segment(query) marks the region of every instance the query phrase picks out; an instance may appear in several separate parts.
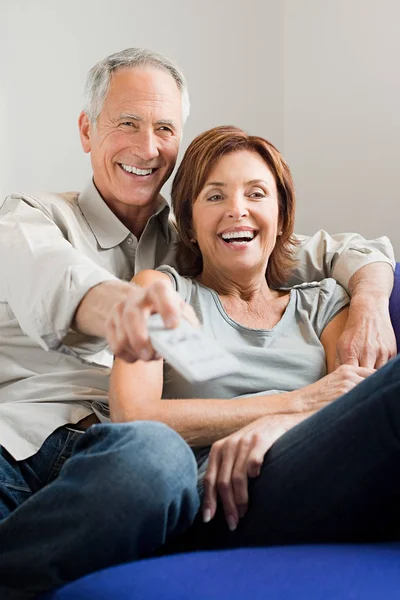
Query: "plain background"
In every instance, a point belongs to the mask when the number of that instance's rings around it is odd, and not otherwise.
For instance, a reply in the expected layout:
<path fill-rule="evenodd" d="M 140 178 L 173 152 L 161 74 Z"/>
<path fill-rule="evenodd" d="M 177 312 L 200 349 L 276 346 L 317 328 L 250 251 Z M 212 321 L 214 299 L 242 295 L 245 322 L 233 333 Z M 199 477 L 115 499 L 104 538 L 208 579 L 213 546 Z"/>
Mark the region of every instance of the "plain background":
<path fill-rule="evenodd" d="M 400 260 L 399 176 L 400 150 L 400 71 L 399 0 L 145 0 L 0 0 L 1 83 L 0 88 L 0 200 L 10 191 L 53 191 L 80 190 L 90 175 L 90 161 L 80 148 L 77 125 L 86 73 L 95 62 L 125 47 L 142 46 L 161 52 L 181 65 L 188 81 L 192 110 L 185 129 L 182 150 L 200 132 L 215 125 L 232 124 L 268 138 L 283 152 L 292 170 L 298 194 L 296 232 L 309 234 L 323 227 L 330 232 L 357 231 L 369 238 L 388 234 Z"/>

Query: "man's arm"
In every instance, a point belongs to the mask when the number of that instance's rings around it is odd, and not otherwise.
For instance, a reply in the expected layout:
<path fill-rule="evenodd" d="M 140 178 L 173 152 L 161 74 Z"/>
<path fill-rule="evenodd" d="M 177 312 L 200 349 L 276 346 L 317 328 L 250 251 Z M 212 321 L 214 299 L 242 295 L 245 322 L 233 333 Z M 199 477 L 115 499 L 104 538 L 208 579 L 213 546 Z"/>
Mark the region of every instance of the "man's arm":
<path fill-rule="evenodd" d="M 160 314 L 168 328 L 177 326 L 181 315 L 191 311 L 191 307 L 183 303 L 179 295 L 172 288 L 168 282 L 158 281 L 144 290 L 133 283 L 127 283 L 120 281 L 108 281 L 93 287 L 83 298 L 76 312 L 73 324 L 74 328 L 88 335 L 93 335 L 105 338 L 109 344 L 113 355 L 132 363 L 138 359 L 149 360 L 156 358 L 156 354 L 150 343 L 147 327 L 147 318 L 151 313 L 156 312 Z"/>
<path fill-rule="evenodd" d="M 336 366 L 343 364 L 357 364 L 361 366 L 379 368 L 396 354 L 396 343 L 388 308 L 389 299 L 393 285 L 393 271 L 395 264 L 393 249 L 387 237 L 383 237 L 372 240 L 367 240 L 355 233 L 336 234 L 332 236 L 322 230 L 311 237 L 303 236 L 296 236 L 299 243 L 296 249 L 297 264 L 289 283 L 292 285 L 303 281 L 319 280 L 325 277 L 333 277 L 348 291 L 351 297 L 349 316 L 345 329 L 338 342 L 336 361 Z"/>
<path fill-rule="evenodd" d="M 395 261 L 393 249 L 388 238 L 384 236 L 373 240 L 367 240 L 358 234 L 354 233 L 347 233 L 331 235 L 322 229 L 311 236 L 294 235 L 298 243 L 295 249 L 297 263 L 288 283 L 290 286 L 307 281 L 320 280 L 330 276 L 335 279 L 349 292 L 349 282 L 353 275 L 361 268 L 373 263 L 385 263 L 395 267 Z"/>
<path fill-rule="evenodd" d="M 346 327 L 338 341 L 336 355 L 336 365 L 345 364 L 351 364 L 374 368 L 380 368 L 391 358 L 396 355 L 397 350 L 395 337 L 389 314 L 389 299 L 393 285 L 393 269 L 389 264 L 379 263 L 372 263 L 359 269 L 351 278 L 349 284 L 349 289 L 351 300 Z"/>

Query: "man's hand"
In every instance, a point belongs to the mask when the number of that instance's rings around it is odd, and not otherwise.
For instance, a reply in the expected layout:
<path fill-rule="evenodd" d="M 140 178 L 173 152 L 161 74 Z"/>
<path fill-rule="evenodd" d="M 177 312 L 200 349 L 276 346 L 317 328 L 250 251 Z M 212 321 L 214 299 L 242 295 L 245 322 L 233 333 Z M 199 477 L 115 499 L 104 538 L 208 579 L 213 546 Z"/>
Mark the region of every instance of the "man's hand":
<path fill-rule="evenodd" d="M 389 313 L 387 300 L 375 299 L 358 300 L 354 297 L 350 305 L 347 323 L 338 341 L 337 345 L 335 366 L 342 364 L 358 365 L 364 367 L 377 369 L 384 365 L 388 360 L 396 355 L 396 341 Z"/>
<path fill-rule="evenodd" d="M 134 362 L 139 359 L 147 361 L 160 358 L 151 345 L 147 328 L 147 319 L 153 313 L 160 313 L 167 328 L 173 328 L 178 326 L 180 318 L 185 317 L 196 326 L 198 322 L 192 307 L 184 302 L 177 292 L 173 289 L 169 282 L 159 280 L 144 288 L 131 284 L 129 290 L 113 308 L 105 324 L 105 337 L 109 344 L 111 352 L 117 357 L 121 358 L 127 362 Z"/>
<path fill-rule="evenodd" d="M 347 323 L 337 345 L 335 366 L 342 364 L 349 364 L 378 369 L 397 353 L 396 342 L 390 318 L 388 305 L 394 279 L 392 266 L 382 262 L 367 264 L 354 273 L 349 282 L 349 290 L 351 298 Z"/>

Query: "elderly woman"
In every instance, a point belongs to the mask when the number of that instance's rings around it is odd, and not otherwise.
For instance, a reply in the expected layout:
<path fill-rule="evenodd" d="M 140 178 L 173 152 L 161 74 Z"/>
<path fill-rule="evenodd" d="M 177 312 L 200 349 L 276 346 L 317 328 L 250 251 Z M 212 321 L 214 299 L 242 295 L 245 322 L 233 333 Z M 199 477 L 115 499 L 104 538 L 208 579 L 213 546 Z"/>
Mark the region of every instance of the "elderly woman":
<path fill-rule="evenodd" d="M 373 378 L 356 389 L 365 389 L 364 395 L 349 391 L 373 373 L 372 369 L 344 366 L 335 369 L 335 346 L 347 320 L 349 296 L 333 279 L 281 289 L 292 267 L 295 196 L 290 170 L 277 149 L 263 138 L 251 136 L 234 127 L 217 127 L 198 136 L 188 148 L 173 183 L 172 200 L 180 239 L 181 274 L 167 266 L 135 275 L 134 281 L 143 287 L 158 281 L 173 286 L 192 308 L 206 333 L 226 346 L 240 361 L 240 371 L 203 384 L 190 384 L 162 359 L 132 364 L 116 359 L 111 378 L 110 395 L 111 418 L 115 421 L 148 420 L 162 421 L 177 431 L 193 449 L 197 460 L 202 509 L 203 532 L 217 534 L 220 544 L 255 544 L 363 538 L 367 513 L 377 507 L 376 485 L 383 485 L 383 504 L 391 507 L 394 487 L 399 500 L 399 484 L 387 476 L 386 453 L 394 460 L 392 451 L 380 448 L 373 460 L 365 460 L 369 442 L 365 430 L 372 415 Z M 391 522 L 390 511 L 370 524 L 367 537 L 386 537 L 385 523 Z M 379 437 L 370 421 L 368 436 Z M 354 426 L 358 419 L 364 420 L 364 432 Z"/>

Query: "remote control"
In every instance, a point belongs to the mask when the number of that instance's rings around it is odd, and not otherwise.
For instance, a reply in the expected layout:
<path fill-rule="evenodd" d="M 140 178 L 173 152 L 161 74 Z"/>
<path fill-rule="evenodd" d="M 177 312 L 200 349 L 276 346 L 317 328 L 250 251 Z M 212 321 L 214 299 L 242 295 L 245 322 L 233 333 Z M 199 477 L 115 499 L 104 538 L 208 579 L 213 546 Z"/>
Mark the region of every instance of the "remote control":
<path fill-rule="evenodd" d="M 160 315 L 156 314 L 150 316 L 148 323 L 149 336 L 154 349 L 177 371 L 190 382 L 200 382 L 228 375 L 238 369 L 240 365 L 239 361 L 215 340 L 206 336 L 201 328 L 195 327 L 182 317 L 177 328 L 170 329 L 166 328 Z"/>

